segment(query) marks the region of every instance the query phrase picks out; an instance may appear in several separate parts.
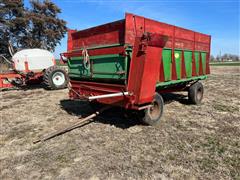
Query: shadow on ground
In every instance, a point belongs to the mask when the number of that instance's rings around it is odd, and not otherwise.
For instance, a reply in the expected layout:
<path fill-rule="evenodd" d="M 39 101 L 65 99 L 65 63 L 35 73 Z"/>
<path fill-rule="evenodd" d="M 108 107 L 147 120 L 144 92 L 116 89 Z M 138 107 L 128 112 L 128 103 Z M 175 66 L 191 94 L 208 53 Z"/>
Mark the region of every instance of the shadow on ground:
<path fill-rule="evenodd" d="M 125 129 L 134 126 L 138 124 L 141 124 L 139 120 L 136 118 L 131 117 L 131 114 L 123 108 L 119 107 L 113 107 L 105 111 L 93 119 L 96 122 L 112 125 L 119 128 Z M 104 105 L 98 105 L 98 108 L 93 107 L 86 101 L 81 101 L 65 100 L 61 100 L 60 103 L 63 110 L 72 115 L 81 117 L 85 117 L 95 112 L 95 110 L 101 109 Z"/>
<path fill-rule="evenodd" d="M 11 88 L 4 88 L 0 90 L 3 91 L 7 91 L 18 90 L 23 91 L 21 90 L 26 91 L 37 89 L 45 89 L 44 85 L 42 84 L 30 84 L 32 85 L 17 86 L 15 86 Z"/>
<path fill-rule="evenodd" d="M 188 99 L 188 96 L 186 95 L 174 93 L 166 93 L 162 95 L 165 104 L 169 104 L 175 101 L 176 101 L 182 104 L 186 105 L 190 105 L 190 103 Z"/>
<path fill-rule="evenodd" d="M 105 111 L 96 117 L 94 118 L 95 122 L 98 122 L 115 126 L 116 127 L 124 129 L 137 125 L 142 124 L 140 120 L 140 116 L 136 112 L 127 110 L 123 108 L 119 107 L 113 107 L 108 110 Z M 60 101 L 61 107 L 64 110 L 69 114 L 76 116 L 83 117 L 85 117 L 93 113 L 97 110 L 102 109 L 103 105 L 98 104 L 96 109 L 96 106 L 93 107 L 89 102 L 85 101 L 77 101 L 66 99 Z M 168 104 L 174 101 L 177 101 L 183 104 L 189 104 L 188 100 L 185 95 L 169 93 L 163 95 L 163 97 L 165 104 Z"/>

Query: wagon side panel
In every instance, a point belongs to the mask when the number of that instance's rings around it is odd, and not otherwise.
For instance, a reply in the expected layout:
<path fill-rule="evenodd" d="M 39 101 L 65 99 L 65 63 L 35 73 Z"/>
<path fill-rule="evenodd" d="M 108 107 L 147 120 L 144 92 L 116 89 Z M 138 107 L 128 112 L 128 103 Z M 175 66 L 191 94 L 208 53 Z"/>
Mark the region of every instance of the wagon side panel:
<path fill-rule="evenodd" d="M 159 60 L 162 58 L 162 63 L 160 63 L 159 72 L 159 76 L 160 75 L 158 79 L 159 83 L 164 82 L 180 80 L 188 80 L 192 78 L 205 75 L 210 74 L 209 62 L 210 52 L 210 45 L 211 37 L 208 35 L 200 33 L 194 31 L 171 25 L 153 20 L 131 14 L 126 14 L 125 31 L 125 43 L 133 45 L 134 41 L 134 37 L 141 34 L 145 32 L 156 33 L 168 36 L 168 40 L 163 50 L 162 55 Z"/>

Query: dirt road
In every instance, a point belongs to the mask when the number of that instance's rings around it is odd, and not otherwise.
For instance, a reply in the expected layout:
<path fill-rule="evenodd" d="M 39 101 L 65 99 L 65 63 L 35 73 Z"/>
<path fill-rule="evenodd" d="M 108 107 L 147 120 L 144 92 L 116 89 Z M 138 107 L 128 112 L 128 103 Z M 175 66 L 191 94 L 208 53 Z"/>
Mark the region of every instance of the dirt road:
<path fill-rule="evenodd" d="M 126 119 L 122 109 L 113 109 L 98 117 L 95 122 L 42 143 L 36 144 L 31 143 L 45 133 L 52 132 L 78 120 L 79 115 L 85 116 L 93 110 L 84 102 L 73 102 L 68 100 L 67 90 L 53 91 L 46 91 L 40 88 L 25 90 L 18 90 L 0 92 L 0 116 L 1 120 L 0 133 L 0 179 L 112 179 L 187 179 L 191 178 L 202 179 L 240 179 L 240 100 L 239 86 L 240 80 L 240 72 L 239 67 L 213 67 L 211 76 L 204 82 L 205 92 L 203 103 L 200 107 L 187 104 L 186 93 L 170 94 L 165 95 L 165 111 L 161 124 L 155 127 L 144 126 L 134 119 Z"/>

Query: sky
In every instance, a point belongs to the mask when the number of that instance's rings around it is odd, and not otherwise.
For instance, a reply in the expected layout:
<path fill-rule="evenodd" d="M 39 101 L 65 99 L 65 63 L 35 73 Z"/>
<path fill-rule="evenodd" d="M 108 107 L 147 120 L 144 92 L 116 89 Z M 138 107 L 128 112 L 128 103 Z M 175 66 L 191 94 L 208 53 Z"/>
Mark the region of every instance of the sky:
<path fill-rule="evenodd" d="M 170 1 L 164 0 L 52 0 L 57 6 L 61 8 L 62 12 L 59 17 L 67 21 L 67 27 L 71 29 L 75 29 L 79 30 L 91 27 L 118 20 L 123 19 L 125 12 L 127 12 L 139 15 L 159 21 L 189 29 L 211 35 L 212 36 L 211 51 L 214 56 L 226 53 L 236 54 L 240 55 L 239 44 L 239 8 L 239 0 L 174 0 Z M 54 53 L 55 57 L 59 57 L 59 53 L 67 51 L 67 35 L 61 40 L 61 44 L 57 46 Z M 28 6 L 28 0 L 25 0 L 25 1 Z"/>

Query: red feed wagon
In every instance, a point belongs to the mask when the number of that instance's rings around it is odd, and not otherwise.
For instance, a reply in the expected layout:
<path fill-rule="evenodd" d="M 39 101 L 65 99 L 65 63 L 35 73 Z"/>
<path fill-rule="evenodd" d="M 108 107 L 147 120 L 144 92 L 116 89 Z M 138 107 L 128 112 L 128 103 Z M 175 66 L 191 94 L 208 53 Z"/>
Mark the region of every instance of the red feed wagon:
<path fill-rule="evenodd" d="M 102 25 L 79 31 L 71 30 L 68 31 L 68 48 L 66 53 L 61 54 L 68 59 L 69 74 L 71 87 L 69 93 L 70 98 L 75 99 L 87 99 L 90 101 L 121 106 L 127 109 L 132 109 L 144 113 L 142 120 L 149 125 L 153 125 L 159 122 L 163 112 L 163 100 L 161 96 L 162 93 L 180 91 L 188 91 L 189 100 L 194 104 L 200 104 L 203 96 L 203 85 L 198 81 L 205 79 L 210 72 L 209 65 L 210 47 L 211 37 L 207 35 L 179 27 L 156 21 L 132 14 L 126 14 L 125 19 Z"/>

